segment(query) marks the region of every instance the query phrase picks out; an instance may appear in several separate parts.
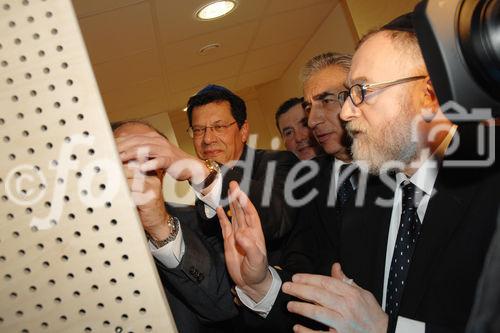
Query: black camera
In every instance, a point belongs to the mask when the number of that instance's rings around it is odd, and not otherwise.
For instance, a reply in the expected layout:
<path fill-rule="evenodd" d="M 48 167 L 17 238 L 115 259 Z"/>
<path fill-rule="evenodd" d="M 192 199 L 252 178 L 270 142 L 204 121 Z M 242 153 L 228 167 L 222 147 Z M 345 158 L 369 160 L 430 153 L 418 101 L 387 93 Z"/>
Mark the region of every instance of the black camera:
<path fill-rule="evenodd" d="M 426 64 L 439 100 L 441 104 L 452 101 L 459 105 L 470 114 L 476 109 L 491 109 L 491 117 L 500 117 L 500 0 L 425 0 L 417 5 L 414 12 L 414 24 Z"/>

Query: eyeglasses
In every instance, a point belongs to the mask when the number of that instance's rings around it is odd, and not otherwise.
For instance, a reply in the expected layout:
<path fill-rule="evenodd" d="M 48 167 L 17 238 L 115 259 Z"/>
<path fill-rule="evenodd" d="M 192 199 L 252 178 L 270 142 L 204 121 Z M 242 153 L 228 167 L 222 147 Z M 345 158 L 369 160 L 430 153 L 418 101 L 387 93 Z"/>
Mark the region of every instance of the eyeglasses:
<path fill-rule="evenodd" d="M 358 106 L 364 102 L 367 92 L 370 92 L 386 88 L 392 86 L 426 78 L 428 76 L 412 76 L 414 77 L 409 77 L 392 81 L 378 83 L 366 84 L 355 84 L 350 87 L 349 90 L 339 92 L 338 97 L 339 102 L 341 106 L 346 102 L 348 97 L 349 97 L 354 105 Z"/>
<path fill-rule="evenodd" d="M 234 121 L 230 123 L 225 125 L 221 124 L 217 124 L 210 126 L 190 126 L 187 130 L 188 133 L 191 138 L 196 138 L 204 136 L 207 129 L 212 129 L 216 135 L 219 134 L 224 134 L 224 133 L 227 129 L 228 128 L 236 123 L 236 121 Z"/>

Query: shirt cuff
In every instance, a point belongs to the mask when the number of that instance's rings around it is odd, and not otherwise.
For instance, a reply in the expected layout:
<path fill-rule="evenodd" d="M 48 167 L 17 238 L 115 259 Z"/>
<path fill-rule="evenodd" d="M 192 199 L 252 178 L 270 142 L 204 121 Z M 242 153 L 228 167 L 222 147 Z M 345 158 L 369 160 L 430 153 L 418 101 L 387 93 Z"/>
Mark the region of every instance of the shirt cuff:
<path fill-rule="evenodd" d="M 205 205 L 204 210 L 205 208 L 205 215 L 209 218 L 213 218 L 216 214 L 216 209 L 219 205 L 222 189 L 222 177 L 221 173 L 218 173 L 214 182 L 212 189 L 205 196 L 199 192 L 195 190 L 195 194 Z"/>
<path fill-rule="evenodd" d="M 398 333 L 425 333 L 425 323 L 423 322 L 418 321 L 399 316 L 397 319 L 396 329 L 395 332 Z"/>
<path fill-rule="evenodd" d="M 269 266 L 269 271 L 271 272 L 273 280 L 270 288 L 265 296 L 261 301 L 257 303 L 252 300 L 245 292 L 236 286 L 236 292 L 241 302 L 247 307 L 251 310 L 257 313 L 257 314 L 265 319 L 271 310 L 280 291 L 282 283 L 282 281 L 279 275 L 273 267 Z"/>
<path fill-rule="evenodd" d="M 182 229 L 179 223 L 179 229 L 175 239 L 167 244 L 160 248 L 156 248 L 156 246 L 149 241 L 148 242 L 149 247 L 153 256 L 164 265 L 168 268 L 172 269 L 177 267 L 182 259 L 185 252 L 185 243 L 182 234 Z"/>

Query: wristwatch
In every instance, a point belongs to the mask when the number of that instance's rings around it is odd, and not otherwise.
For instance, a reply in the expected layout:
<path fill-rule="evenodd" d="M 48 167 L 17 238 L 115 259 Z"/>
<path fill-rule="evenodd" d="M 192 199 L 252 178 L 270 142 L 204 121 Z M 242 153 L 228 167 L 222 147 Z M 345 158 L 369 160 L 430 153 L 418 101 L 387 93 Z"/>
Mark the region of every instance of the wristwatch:
<path fill-rule="evenodd" d="M 191 185 L 193 189 L 199 192 L 201 191 L 213 183 L 213 182 L 216 178 L 217 174 L 220 173 L 220 168 L 219 164 L 215 161 L 210 159 L 204 160 L 205 165 L 209 171 L 209 175 L 200 183 L 196 184 L 190 182 Z"/>
<path fill-rule="evenodd" d="M 176 239 L 179 229 L 179 221 L 177 217 L 170 216 L 166 223 L 171 227 L 171 231 L 170 235 L 166 238 L 162 240 L 156 240 L 147 233 L 146 234 L 147 237 L 150 242 L 158 249 L 162 247 Z"/>

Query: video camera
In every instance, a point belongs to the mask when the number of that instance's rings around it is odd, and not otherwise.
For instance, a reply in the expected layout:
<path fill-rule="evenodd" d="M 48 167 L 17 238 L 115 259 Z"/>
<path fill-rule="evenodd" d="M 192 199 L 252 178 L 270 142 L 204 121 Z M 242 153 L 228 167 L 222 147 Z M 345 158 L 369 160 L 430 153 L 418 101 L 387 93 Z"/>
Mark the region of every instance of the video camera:
<path fill-rule="evenodd" d="M 424 0 L 417 5 L 414 12 L 414 23 L 423 55 L 439 100 L 441 104 L 452 101 L 461 106 L 471 113 L 473 109 L 484 108 L 491 109 L 492 117 L 500 117 L 500 0 Z"/>

